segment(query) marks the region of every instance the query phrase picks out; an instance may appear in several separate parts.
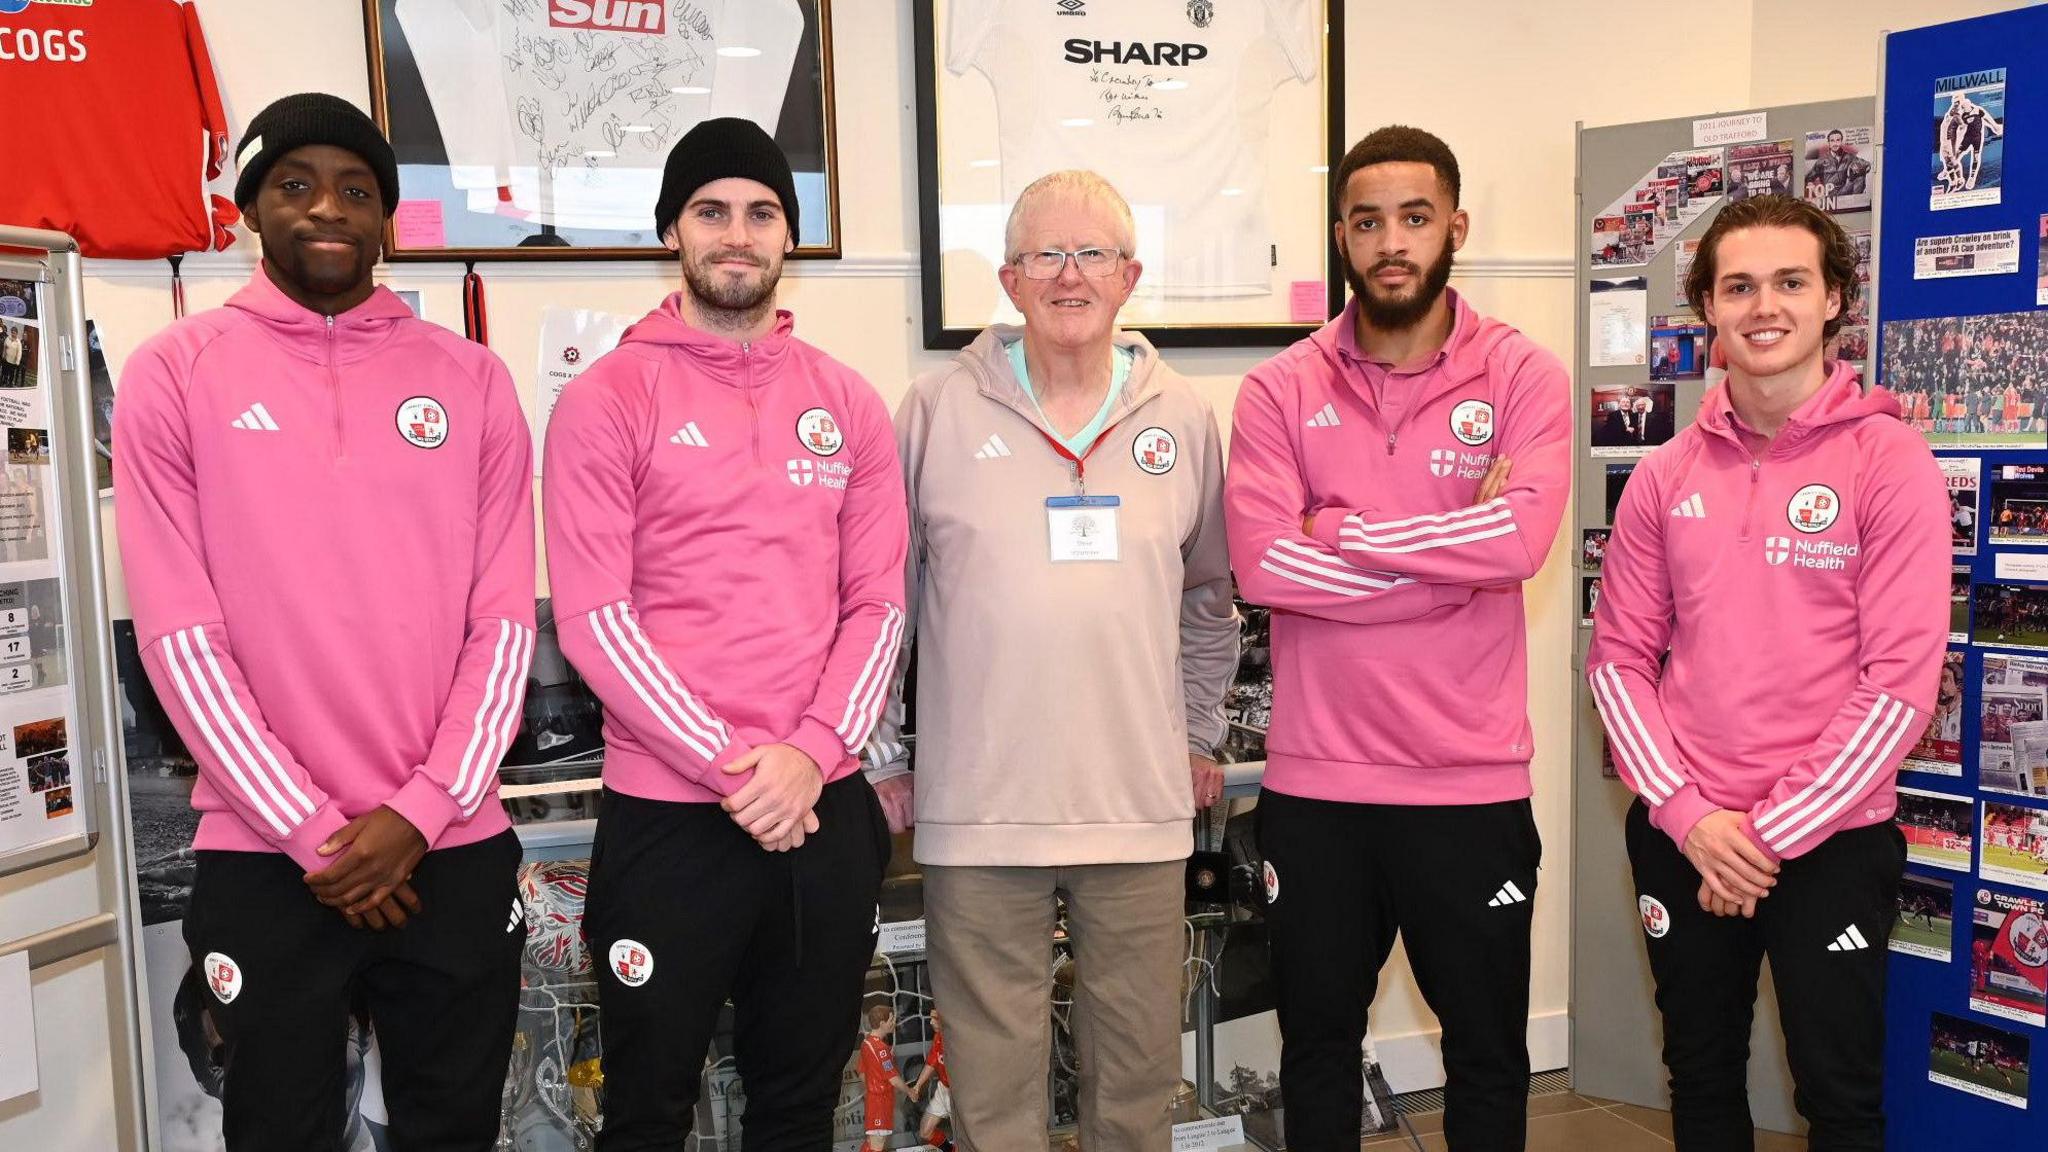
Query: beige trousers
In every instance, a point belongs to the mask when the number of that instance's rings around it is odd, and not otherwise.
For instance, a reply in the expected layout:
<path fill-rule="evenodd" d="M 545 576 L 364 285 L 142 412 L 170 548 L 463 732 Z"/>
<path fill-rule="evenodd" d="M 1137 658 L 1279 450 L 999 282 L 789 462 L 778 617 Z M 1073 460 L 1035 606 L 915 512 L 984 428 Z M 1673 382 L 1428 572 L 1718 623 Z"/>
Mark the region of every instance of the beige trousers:
<path fill-rule="evenodd" d="M 1181 971 L 1185 952 L 1183 861 L 1039 868 L 926 866 L 924 873 L 928 957 L 936 1008 L 943 1017 L 956 1143 L 961 1152 L 1044 1152 L 1048 1147 L 1048 1071 L 1051 1063 L 1055 897 L 1066 897 L 1077 976 L 1072 1017 L 1080 1076 L 1079 1129 L 1081 1152 L 1166 1152 L 1171 1142 L 1168 1108 L 1180 1078 Z"/>

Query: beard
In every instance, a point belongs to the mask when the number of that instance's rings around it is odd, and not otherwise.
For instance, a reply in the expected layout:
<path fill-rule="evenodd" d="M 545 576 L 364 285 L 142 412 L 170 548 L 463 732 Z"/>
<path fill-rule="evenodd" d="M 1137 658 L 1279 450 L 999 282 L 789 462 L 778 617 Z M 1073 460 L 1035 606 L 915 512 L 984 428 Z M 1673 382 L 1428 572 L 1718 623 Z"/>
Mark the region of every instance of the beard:
<path fill-rule="evenodd" d="M 707 318 L 730 320 L 730 327 L 744 327 L 771 306 L 783 265 L 779 255 L 765 262 L 748 253 L 745 257 L 764 270 L 758 281 L 738 280 L 712 266 L 715 261 L 735 257 L 732 252 L 712 251 L 697 257 L 685 257 L 682 262 L 684 281 L 692 297 L 698 302 Z"/>
<path fill-rule="evenodd" d="M 1441 255 L 1425 270 L 1410 262 L 1398 260 L 1382 260 L 1362 275 L 1347 257 L 1344 264 L 1344 277 L 1366 320 L 1373 328 L 1386 331 L 1402 331 L 1413 327 L 1427 315 L 1447 286 L 1453 269 L 1454 252 L 1447 236 Z M 1379 295 L 1369 277 L 1386 268 L 1403 268 L 1421 277 L 1406 296 Z"/>

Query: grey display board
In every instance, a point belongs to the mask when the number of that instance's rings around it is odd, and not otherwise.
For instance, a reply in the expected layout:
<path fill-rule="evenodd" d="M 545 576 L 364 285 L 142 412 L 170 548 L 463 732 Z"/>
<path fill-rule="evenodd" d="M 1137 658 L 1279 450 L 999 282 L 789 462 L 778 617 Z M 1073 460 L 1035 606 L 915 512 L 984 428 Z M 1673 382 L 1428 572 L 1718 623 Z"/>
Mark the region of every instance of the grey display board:
<path fill-rule="evenodd" d="M 1577 144 L 1577 344 L 1574 387 L 1576 487 L 1570 540 L 1576 562 L 1575 591 L 1582 599 L 1591 570 L 1582 551 L 1585 532 L 1609 527 L 1608 466 L 1635 464 L 1640 457 L 1593 454 L 1626 450 L 1637 435 L 1634 419 L 1603 419 L 1598 450 L 1594 443 L 1596 390 L 1607 400 L 1637 393 L 1653 400 L 1653 411 L 1643 414 L 1653 439 L 1663 415 L 1650 391 L 1650 333 L 1643 332 L 1644 364 L 1596 366 L 1602 313 L 1610 337 L 1622 328 L 1613 299 L 1595 302 L 1594 280 L 1645 279 L 1648 318 L 1686 313 L 1676 302 L 1676 265 L 1683 240 L 1699 238 L 1728 198 L 1735 150 L 1770 141 L 1792 140 L 1791 195 L 1801 195 L 1811 166 L 1805 155 L 1807 134 L 1874 126 L 1875 100 L 1866 98 L 1749 110 L 1764 117 L 1763 131 L 1730 144 L 1695 148 L 1695 123 L 1744 115 L 1729 113 L 1579 130 Z M 1582 674 L 1591 628 L 1579 625 L 1574 647 L 1575 693 L 1573 780 L 1572 1072 L 1576 1092 L 1658 1108 L 1669 1107 L 1662 1041 L 1622 827 L 1633 796 L 1621 781 L 1603 773 L 1604 732 Z M 1674 153 L 1717 150 L 1724 152 L 1722 194 L 1640 265 L 1595 266 L 1594 223 Z M 1750 1099 L 1757 1125 L 1787 1132 L 1799 1129 L 1767 972 L 1751 1040 Z M 1689 425 L 1708 384 L 1702 378 L 1671 381 L 1672 434 Z M 1836 219 L 1853 232 L 1875 226 L 1870 210 L 1840 211 Z M 1740 153 L 1750 168 L 1774 169 L 1756 149 Z M 1866 143 L 1858 154 L 1874 162 L 1874 152 Z"/>

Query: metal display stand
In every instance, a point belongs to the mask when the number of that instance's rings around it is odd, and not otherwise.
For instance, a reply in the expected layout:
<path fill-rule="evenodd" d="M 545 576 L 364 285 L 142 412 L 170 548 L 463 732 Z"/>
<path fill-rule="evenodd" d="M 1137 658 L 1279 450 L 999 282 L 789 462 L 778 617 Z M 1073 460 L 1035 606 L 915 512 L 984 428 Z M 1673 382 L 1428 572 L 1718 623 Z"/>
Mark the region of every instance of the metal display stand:
<path fill-rule="evenodd" d="M 0 226 L 0 278 L 24 286 L 23 306 L 8 324 L 34 329 L 37 346 L 0 396 L 0 419 L 9 425 L 9 465 L 35 475 L 24 494 L 9 477 L 0 591 L 0 697 L 18 710 L 55 718 L 1 725 L 0 787 L 14 793 L 0 803 L 0 876 L 23 875 L 95 853 L 101 906 L 69 923 L 0 944 L 0 955 L 26 951 L 32 969 L 102 950 L 124 1002 L 109 1005 L 118 1129 L 128 1147 L 143 1147 L 143 1058 L 131 909 L 135 898 L 121 766 L 120 718 L 96 484 L 82 271 L 77 243 L 63 233 Z M 55 620 L 34 620 L 53 583 Z M 60 832 L 43 838 L 16 830 L 56 824 Z M 39 750 L 56 741 L 56 750 L 28 753 L 31 738 Z M 14 426 L 23 421 L 45 421 L 44 428 Z"/>

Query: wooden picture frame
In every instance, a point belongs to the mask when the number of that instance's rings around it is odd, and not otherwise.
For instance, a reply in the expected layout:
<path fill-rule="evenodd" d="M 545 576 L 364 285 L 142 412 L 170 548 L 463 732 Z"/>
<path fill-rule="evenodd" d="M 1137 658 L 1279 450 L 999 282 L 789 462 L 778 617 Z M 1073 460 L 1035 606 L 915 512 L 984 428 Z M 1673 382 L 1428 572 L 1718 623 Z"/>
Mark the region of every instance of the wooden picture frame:
<path fill-rule="evenodd" d="M 1111 180 L 1131 203 L 1143 275 L 1119 322 L 1162 346 L 1282 346 L 1304 337 L 1342 308 L 1343 282 L 1333 240 L 1330 175 L 1343 156 L 1343 0 L 1146 0 L 1121 7 L 1106 0 L 913 0 L 924 346 L 931 349 L 962 347 L 991 322 L 1017 320 L 996 280 L 1008 207 L 1028 181 L 1057 168 L 1091 168 Z"/>
<path fill-rule="evenodd" d="M 373 117 L 392 141 L 400 167 L 401 199 L 386 230 L 385 256 L 394 261 L 674 259 L 654 233 L 652 213 L 667 152 L 690 127 L 710 116 L 739 115 L 766 126 L 790 158 L 799 193 L 797 258 L 839 258 L 841 251 L 831 39 L 831 0 L 363 0 Z"/>

